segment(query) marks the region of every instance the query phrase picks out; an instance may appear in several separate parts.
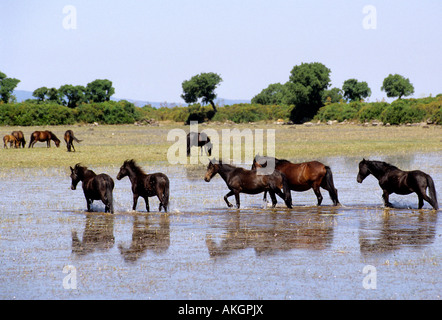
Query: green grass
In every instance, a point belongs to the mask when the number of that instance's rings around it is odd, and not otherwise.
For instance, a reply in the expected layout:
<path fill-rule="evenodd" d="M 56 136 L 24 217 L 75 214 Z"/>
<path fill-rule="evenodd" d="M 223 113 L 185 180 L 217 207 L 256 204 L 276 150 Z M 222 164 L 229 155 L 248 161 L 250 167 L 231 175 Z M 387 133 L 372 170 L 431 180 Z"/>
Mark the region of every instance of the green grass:
<path fill-rule="evenodd" d="M 26 149 L 0 149 L 0 162 L 2 168 L 63 167 L 71 166 L 80 162 L 88 166 L 120 166 L 124 160 L 133 158 L 140 162 L 149 163 L 163 163 L 167 165 L 167 150 L 174 143 L 167 141 L 167 133 L 173 129 L 182 129 L 188 132 L 190 126 L 185 126 L 181 123 L 161 123 L 160 126 L 110 125 L 92 126 L 88 125 L 33 127 L 0 127 L 0 135 L 10 134 L 14 130 L 23 130 L 27 142 Z M 368 157 L 372 155 L 388 155 L 414 152 L 429 152 L 442 151 L 442 126 L 431 126 L 425 129 L 418 126 L 407 127 L 403 126 L 379 127 L 368 127 L 353 125 L 286 126 L 262 123 L 231 125 L 212 124 L 199 126 L 199 130 L 214 129 L 221 135 L 222 129 L 231 129 L 236 128 L 240 130 L 249 129 L 264 129 L 264 143 L 266 139 L 265 129 L 276 129 L 276 157 L 301 161 L 333 156 L 353 156 Z M 46 148 L 46 144 L 38 142 L 33 149 L 28 148 L 30 134 L 36 130 L 50 130 L 56 134 L 61 141 L 60 147 L 56 148 L 52 141 L 51 148 Z M 63 133 L 68 129 L 72 129 L 78 139 L 84 140 L 80 143 L 74 143 L 77 151 L 68 153 L 63 138 Z"/>

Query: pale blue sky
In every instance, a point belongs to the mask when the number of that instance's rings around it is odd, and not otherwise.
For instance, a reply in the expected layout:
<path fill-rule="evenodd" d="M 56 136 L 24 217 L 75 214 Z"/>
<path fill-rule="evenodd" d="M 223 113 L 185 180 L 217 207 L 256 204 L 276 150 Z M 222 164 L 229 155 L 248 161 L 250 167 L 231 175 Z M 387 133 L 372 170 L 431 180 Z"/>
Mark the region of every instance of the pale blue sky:
<path fill-rule="evenodd" d="M 442 93 L 442 0 L 400 1 L 356 1 L 232 0 L 92 1 L 68 0 L 64 1 L 0 0 L 0 71 L 22 80 L 16 89 L 32 91 L 41 86 L 58 87 L 64 84 L 85 85 L 92 80 L 106 78 L 112 81 L 116 90 L 115 97 L 154 101 L 181 102 L 181 82 L 200 72 L 217 72 L 224 79 L 217 91 L 219 97 L 227 99 L 250 99 L 271 83 L 287 81 L 293 67 L 303 62 L 321 62 L 331 69 L 332 86 L 341 87 L 344 80 L 351 78 L 366 81 L 372 90 L 371 101 L 385 97 L 385 93 L 380 91 L 383 79 L 390 73 L 398 73 L 409 78 L 415 88 L 414 97 Z M 376 29 L 363 29 L 363 8 L 371 4 L 376 10 Z M 76 29 L 67 31 L 62 24 L 67 15 L 62 10 L 67 5 L 74 5 L 77 14 Z"/>

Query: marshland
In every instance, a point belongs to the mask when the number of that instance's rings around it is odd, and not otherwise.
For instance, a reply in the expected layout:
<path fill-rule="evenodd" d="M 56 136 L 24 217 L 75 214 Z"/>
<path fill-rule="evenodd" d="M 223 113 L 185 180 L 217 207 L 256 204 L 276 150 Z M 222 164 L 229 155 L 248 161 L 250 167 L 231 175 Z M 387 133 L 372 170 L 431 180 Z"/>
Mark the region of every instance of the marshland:
<path fill-rule="evenodd" d="M 322 190 L 324 201 L 318 208 L 313 191 L 292 192 L 293 209 L 287 209 L 280 198 L 275 209 L 264 203 L 261 195 L 241 195 L 241 209 L 227 208 L 223 196 L 229 191 L 219 175 L 208 184 L 203 179 L 207 167 L 203 164 L 171 165 L 166 158 L 167 150 L 173 143 L 166 138 L 169 131 L 177 128 L 189 132 L 189 126 L 167 122 L 154 126 L 116 125 L 88 125 L 29 127 L 0 127 L 3 135 L 22 129 L 27 142 L 25 149 L 0 149 L 1 170 L 0 175 L 0 299 L 441 299 L 442 225 L 439 213 L 426 204 L 418 211 L 416 194 L 389 197 L 395 209 L 384 208 L 381 190 L 376 179 L 370 176 L 361 185 L 356 182 L 359 161 L 363 158 L 389 162 L 404 170 L 422 170 L 433 177 L 439 201 L 442 197 L 442 128 L 438 126 L 367 126 L 346 124 L 320 125 L 277 125 L 272 123 L 200 125 L 199 129 L 275 129 L 276 156 L 295 162 L 318 160 L 331 167 L 341 206 L 333 206 L 327 192 Z M 115 180 L 121 165 L 126 159 L 134 159 L 147 173 L 162 172 L 170 178 L 170 204 L 168 213 L 158 212 L 158 199 L 150 197 L 151 211 L 145 212 L 144 200 L 139 200 L 137 211 L 132 211 L 131 185 L 128 179 Z M 92 212 L 86 212 L 86 204 L 81 188 L 70 190 L 69 166 L 81 163 L 98 173 L 108 173 L 115 181 L 114 198 L 114 214 L 104 213 L 104 206 L 99 200 L 93 203 Z M 40 143 L 28 149 L 29 135 L 36 130 L 51 130 L 62 141 L 59 148 Z M 67 129 L 73 130 L 80 143 L 74 142 L 76 152 L 67 152 L 62 136 Z M 252 163 L 243 163 L 248 169 Z"/>

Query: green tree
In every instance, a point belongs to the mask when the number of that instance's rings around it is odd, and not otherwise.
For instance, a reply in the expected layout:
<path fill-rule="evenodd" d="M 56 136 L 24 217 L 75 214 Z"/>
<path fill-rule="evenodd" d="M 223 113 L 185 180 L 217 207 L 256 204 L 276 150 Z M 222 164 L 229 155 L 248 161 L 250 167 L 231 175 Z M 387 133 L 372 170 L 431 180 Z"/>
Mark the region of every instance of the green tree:
<path fill-rule="evenodd" d="M 276 84 L 271 84 L 266 88 L 264 89 L 251 100 L 252 104 L 271 105 L 280 105 L 284 102 L 286 94 L 286 88 L 283 84 L 279 83 L 274 83 Z"/>
<path fill-rule="evenodd" d="M 409 79 L 402 76 L 398 74 L 389 74 L 389 76 L 385 78 L 382 85 L 381 90 L 386 92 L 387 97 L 397 97 L 400 99 L 404 96 L 408 96 L 414 93 L 414 88 Z"/>
<path fill-rule="evenodd" d="M 324 90 L 323 92 L 322 99 L 323 104 L 330 103 L 336 103 L 340 102 L 343 98 L 343 91 L 340 89 L 335 87 L 328 90 Z"/>
<path fill-rule="evenodd" d="M 57 104 L 61 104 L 62 102 L 62 96 L 61 92 L 60 92 L 55 88 L 49 88 L 47 92 L 47 101 L 49 101 L 53 102 Z"/>
<path fill-rule="evenodd" d="M 183 81 L 182 85 L 183 93 L 181 96 L 184 100 L 188 104 L 197 102 L 201 97 L 203 103 L 210 103 L 213 109 L 215 114 L 217 111 L 214 101 L 217 96 L 215 90 L 218 86 L 222 80 L 221 76 L 215 73 L 203 73 L 194 76 L 189 80 Z"/>
<path fill-rule="evenodd" d="M 352 102 L 359 101 L 368 97 L 371 95 L 371 90 L 368 86 L 367 82 L 364 81 L 360 82 L 356 79 L 349 79 L 345 81 L 344 81 L 342 89 L 344 92 L 344 96 L 347 100 Z"/>
<path fill-rule="evenodd" d="M 46 87 L 41 87 L 34 90 L 32 95 L 38 99 L 38 101 L 43 102 L 44 102 L 46 98 L 46 94 L 48 93 L 48 88 Z"/>
<path fill-rule="evenodd" d="M 5 74 L 0 71 L 0 100 L 4 102 L 4 103 L 8 103 L 12 95 L 13 90 L 14 90 L 20 81 L 21 80 L 19 80 L 15 78 L 8 78 Z"/>
<path fill-rule="evenodd" d="M 286 103 L 290 105 L 293 104 L 296 106 L 292 110 L 290 119 L 295 123 L 301 123 L 306 120 L 312 119 L 322 105 L 323 105 L 322 100 L 324 90 L 327 89 L 330 84 L 330 69 L 321 63 L 315 62 L 313 63 L 303 63 L 300 65 L 296 66 L 292 69 L 289 81 L 285 84 L 287 87 Z"/>
<path fill-rule="evenodd" d="M 73 108 L 77 107 L 81 102 L 85 101 L 85 96 L 86 88 L 83 86 L 77 85 L 79 86 L 75 86 L 67 84 L 62 86 L 61 86 L 59 90 L 67 99 L 67 102 L 66 100 L 62 100 L 64 105 L 69 106 L 67 107 Z"/>
<path fill-rule="evenodd" d="M 111 96 L 115 93 L 115 90 L 113 86 L 112 88 L 112 83 L 110 80 L 104 79 L 97 79 L 87 84 L 86 89 L 86 99 L 90 102 L 102 102 L 109 101 Z"/>

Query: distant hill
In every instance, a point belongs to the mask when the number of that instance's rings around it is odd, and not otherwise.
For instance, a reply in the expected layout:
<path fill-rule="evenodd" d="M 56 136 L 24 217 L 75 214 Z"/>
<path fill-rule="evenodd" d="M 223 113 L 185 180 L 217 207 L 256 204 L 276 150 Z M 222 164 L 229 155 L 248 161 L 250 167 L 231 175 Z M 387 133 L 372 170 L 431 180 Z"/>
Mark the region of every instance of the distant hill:
<path fill-rule="evenodd" d="M 155 102 L 139 100 L 119 98 L 114 98 L 110 98 L 115 101 L 126 100 L 130 102 L 139 107 L 142 107 L 149 104 L 156 108 L 164 106 L 170 107 L 179 106 L 186 106 L 186 104 L 182 102 Z M 20 90 L 15 90 L 13 94 L 16 96 L 17 102 L 21 102 L 30 99 L 36 99 L 32 96 L 32 92 L 28 91 Z M 215 100 L 215 104 L 222 105 L 230 105 L 242 103 L 250 103 L 250 100 L 232 99 L 227 99 L 219 98 Z"/>

